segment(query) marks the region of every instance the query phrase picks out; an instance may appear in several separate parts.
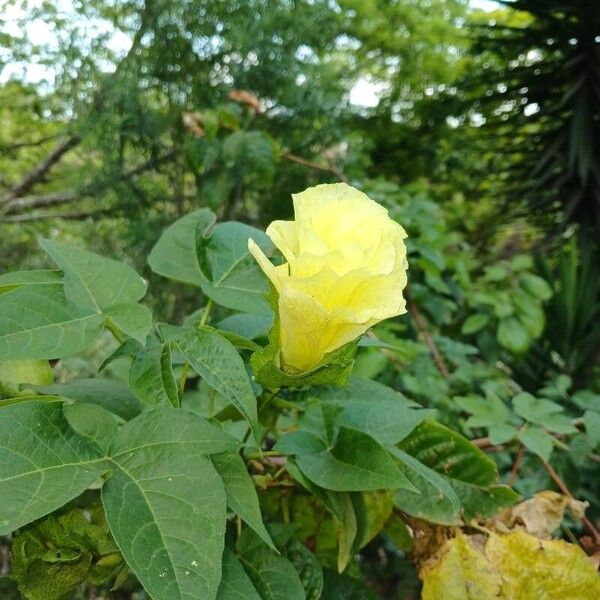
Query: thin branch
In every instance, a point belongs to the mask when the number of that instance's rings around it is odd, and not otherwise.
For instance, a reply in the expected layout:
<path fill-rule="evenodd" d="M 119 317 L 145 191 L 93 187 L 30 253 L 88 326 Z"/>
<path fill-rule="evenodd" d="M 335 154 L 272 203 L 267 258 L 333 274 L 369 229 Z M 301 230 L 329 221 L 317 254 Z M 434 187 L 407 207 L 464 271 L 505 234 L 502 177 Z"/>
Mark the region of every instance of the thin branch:
<path fill-rule="evenodd" d="M 348 179 L 344 173 L 331 161 L 328 161 L 328 167 L 303 158 L 293 154 L 285 152 L 281 156 L 287 160 L 294 162 L 303 166 L 317 170 L 334 174 L 342 181 L 347 183 Z"/>
<path fill-rule="evenodd" d="M 39 212 L 34 212 L 26 214 L 9 215 L 0 219 L 0 223 L 16 223 L 31 222 L 57 218 L 71 220 L 82 220 L 90 217 L 94 217 L 112 212 L 115 207 L 113 206 L 101 209 L 86 211 L 56 212 L 57 213 Z"/>
<path fill-rule="evenodd" d="M 157 166 L 169 160 L 175 155 L 176 151 L 172 150 L 161 156 L 147 161 L 114 177 L 109 178 L 97 185 L 89 185 L 78 191 L 59 192 L 16 198 L 6 204 L 0 213 L 9 214 L 10 216 L 0 218 L 0 222 L 20 222 L 27 219 L 17 219 L 10 213 L 19 213 L 33 208 L 50 207 L 77 201 L 103 191 L 111 187 L 117 182 L 130 179 L 153 167 Z M 54 217 L 49 213 L 36 213 L 35 221 L 42 215 L 49 217 Z"/>
<path fill-rule="evenodd" d="M 15 185 L 12 188 L 5 197 L 0 198 L 0 205 L 7 204 L 12 200 L 21 196 L 27 192 L 36 184 L 42 181 L 48 172 L 68 151 L 76 146 L 81 142 L 79 136 L 70 136 L 62 141 L 54 148 L 50 154 L 41 161 Z"/>
<path fill-rule="evenodd" d="M 6 213 L 19 212 L 31 208 L 54 206 L 70 202 L 82 197 L 74 192 L 57 192 L 52 193 L 28 196 L 14 199 L 5 205 L 3 212 Z"/>
<path fill-rule="evenodd" d="M 12 152 L 23 148 L 36 147 L 42 145 L 47 142 L 57 138 L 62 134 L 53 134 L 30 141 L 20 142 L 15 142 L 13 143 L 0 145 L 0 152 Z"/>
<path fill-rule="evenodd" d="M 444 378 L 448 378 L 450 373 L 446 363 L 442 355 L 434 341 L 429 331 L 427 322 L 415 304 L 409 299 L 407 299 L 407 308 L 416 325 L 420 335 L 427 346 L 433 358 L 433 360 L 437 368 Z"/>
<path fill-rule="evenodd" d="M 517 454 L 513 464 L 508 482 L 508 484 L 511 488 L 514 485 L 518 472 L 520 465 L 525 454 L 525 447 L 521 446 Z"/>

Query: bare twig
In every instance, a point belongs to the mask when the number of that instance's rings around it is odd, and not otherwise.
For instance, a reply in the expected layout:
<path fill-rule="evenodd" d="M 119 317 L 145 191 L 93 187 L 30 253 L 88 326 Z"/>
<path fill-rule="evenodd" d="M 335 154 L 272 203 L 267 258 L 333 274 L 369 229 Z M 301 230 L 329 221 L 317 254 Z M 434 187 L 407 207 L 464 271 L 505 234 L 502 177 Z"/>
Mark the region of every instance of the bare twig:
<path fill-rule="evenodd" d="M 0 199 L 0 205 L 7 204 L 12 200 L 21 196 L 30 190 L 36 184 L 43 180 L 50 169 L 71 149 L 80 143 L 80 138 L 77 136 L 70 136 L 61 141 L 52 151 L 52 152 L 41 161 L 15 185 L 12 188 L 7 195 Z"/>
<path fill-rule="evenodd" d="M 442 355 L 429 332 L 427 322 L 415 304 L 409 299 L 407 299 L 407 308 L 416 325 L 420 335 L 424 342 L 427 346 L 432 356 L 434 362 L 437 368 L 444 378 L 448 378 L 450 375 L 447 365 Z"/>

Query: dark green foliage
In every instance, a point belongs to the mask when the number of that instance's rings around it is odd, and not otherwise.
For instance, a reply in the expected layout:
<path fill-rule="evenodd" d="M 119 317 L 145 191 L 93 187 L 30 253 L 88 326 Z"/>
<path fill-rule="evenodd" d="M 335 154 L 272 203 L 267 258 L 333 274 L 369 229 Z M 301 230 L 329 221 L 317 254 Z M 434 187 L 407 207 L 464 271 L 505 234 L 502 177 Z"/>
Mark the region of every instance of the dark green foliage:
<path fill-rule="evenodd" d="M 575 221 L 586 227 L 600 227 L 600 112 L 600 16 L 597 5 L 593 0 L 515 0 L 502 2 L 511 12 L 500 14 L 489 25 L 476 23 L 474 52 L 482 56 L 481 66 L 467 80 L 467 88 L 476 89 L 478 96 L 474 110 L 484 114 L 487 140 L 503 153 L 504 167 L 500 167 L 508 201 L 520 207 L 525 200 L 530 209 L 540 217 L 561 210 L 558 214 L 564 221 Z"/>

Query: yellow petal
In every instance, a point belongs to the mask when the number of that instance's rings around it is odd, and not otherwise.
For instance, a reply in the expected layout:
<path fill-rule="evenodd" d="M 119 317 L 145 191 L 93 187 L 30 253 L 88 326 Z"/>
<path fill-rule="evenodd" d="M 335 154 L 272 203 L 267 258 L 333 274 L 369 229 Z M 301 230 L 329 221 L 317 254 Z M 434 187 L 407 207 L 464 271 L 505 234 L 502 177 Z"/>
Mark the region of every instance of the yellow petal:
<path fill-rule="evenodd" d="M 295 222 L 291 221 L 283 221 L 279 220 L 271 223 L 267 228 L 266 232 L 276 246 L 282 253 L 288 262 L 293 262 L 298 252 L 298 239 Z"/>
<path fill-rule="evenodd" d="M 283 265 L 276 267 L 271 263 L 262 250 L 251 237 L 248 240 L 248 249 L 250 253 L 255 259 L 265 274 L 273 284 L 278 291 L 281 286 L 281 280 L 287 273 L 288 268 L 287 265 Z"/>

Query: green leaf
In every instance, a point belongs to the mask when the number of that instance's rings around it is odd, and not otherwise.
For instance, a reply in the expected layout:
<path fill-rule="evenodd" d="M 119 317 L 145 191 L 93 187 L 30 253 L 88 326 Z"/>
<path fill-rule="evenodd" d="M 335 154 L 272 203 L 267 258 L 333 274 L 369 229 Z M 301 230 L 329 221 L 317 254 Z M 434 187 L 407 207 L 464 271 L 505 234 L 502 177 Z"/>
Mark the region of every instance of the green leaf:
<path fill-rule="evenodd" d="M 518 437 L 525 447 L 541 458 L 544 462 L 548 462 L 554 446 L 553 438 L 541 428 L 536 426 L 530 426 L 523 429 L 519 432 Z"/>
<path fill-rule="evenodd" d="M 538 399 L 526 392 L 522 392 L 513 397 L 513 404 L 517 413 L 527 421 L 538 424 L 551 431 L 565 434 L 574 433 L 578 430 L 572 425 L 571 421 L 567 416 L 560 414 L 564 409 L 558 404 L 545 399 Z"/>
<path fill-rule="evenodd" d="M 258 432 L 258 422 L 256 400 L 249 377 L 242 360 L 232 344 L 210 327 L 204 326 L 189 331 L 176 341 L 176 345 L 191 366 L 208 384 L 231 402 L 249 422 L 256 436 Z"/>
<path fill-rule="evenodd" d="M 489 314 L 478 313 L 468 317 L 461 327 L 461 332 L 466 335 L 470 335 L 479 331 L 489 322 Z"/>
<path fill-rule="evenodd" d="M 385 526 L 385 534 L 391 539 L 398 549 L 406 553 L 410 553 L 413 548 L 413 536 L 410 530 L 404 521 L 397 513 L 393 513 L 386 523 Z"/>
<path fill-rule="evenodd" d="M 104 313 L 119 329 L 142 344 L 146 344 L 146 339 L 152 327 L 152 313 L 150 309 L 144 305 L 133 303 L 126 303 L 112 306 L 106 309 Z"/>
<path fill-rule="evenodd" d="M 350 494 L 344 493 L 338 495 L 338 500 L 342 510 L 342 517 L 334 519 L 336 529 L 338 544 L 338 548 L 337 567 L 339 572 L 344 571 L 354 555 L 354 550 L 358 532 L 358 526 L 356 514 Z"/>
<path fill-rule="evenodd" d="M 216 330 L 219 334 L 232 343 L 235 347 L 240 349 L 247 350 L 255 351 L 260 349 L 259 345 L 250 339 L 230 331 L 222 330 Z"/>
<path fill-rule="evenodd" d="M 511 425 L 503 424 L 498 424 L 496 425 L 490 425 L 488 428 L 488 434 L 490 441 L 493 445 L 499 445 L 508 442 L 515 438 L 519 430 Z"/>
<path fill-rule="evenodd" d="M 59 242 L 46 239 L 42 239 L 39 243 L 63 271 L 64 275 L 65 296 L 74 304 L 80 308 L 99 313 L 104 309 L 118 304 L 135 303 L 145 295 L 147 286 L 145 281 L 130 267 L 120 262 L 102 257 L 80 248 Z"/>
<path fill-rule="evenodd" d="M 600 394 L 595 393 L 590 390 L 580 390 L 573 394 L 572 399 L 577 406 L 583 410 L 592 410 L 600 413 Z"/>
<path fill-rule="evenodd" d="M 148 258 L 148 263 L 154 272 L 170 279 L 194 285 L 199 287 L 205 280 L 198 264 L 196 249 L 196 230 L 201 230 L 205 236 L 214 224 L 217 217 L 208 209 L 204 208 L 195 211 L 181 218 L 166 229 L 152 250 Z"/>
<path fill-rule="evenodd" d="M 217 325 L 219 329 L 233 332 L 243 336 L 249 339 L 255 339 L 261 337 L 266 337 L 272 325 L 273 319 L 272 314 L 264 315 L 244 313 L 239 313 L 231 315 L 220 321 Z"/>
<path fill-rule="evenodd" d="M 398 447 L 430 468 L 451 478 L 477 485 L 486 486 L 494 483 L 497 477 L 496 465 L 492 459 L 461 435 L 434 421 L 425 421 L 410 436 L 400 443 Z"/>
<path fill-rule="evenodd" d="M 518 317 L 520 321 L 525 327 L 532 338 L 538 338 L 543 332 L 545 324 L 545 315 L 542 307 L 530 298 L 528 297 L 526 300 L 519 302 L 519 296 L 515 295 L 515 302 L 518 308 Z"/>
<path fill-rule="evenodd" d="M 83 313 L 66 300 L 62 284 L 56 283 L 20 286 L 0 295 L 0 360 L 31 359 L 55 359 L 75 354 L 89 346 L 96 340 L 102 331 L 102 315 Z"/>
<path fill-rule="evenodd" d="M 242 555 L 240 559 L 245 570 L 252 581 L 261 598 L 269 600 L 305 600 L 304 588 L 297 571 L 289 560 L 281 555 L 276 555 L 266 547 L 262 546 L 248 554 Z"/>
<path fill-rule="evenodd" d="M 469 427 L 488 427 L 502 424 L 511 417 L 511 412 L 502 400 L 494 394 L 488 394 L 485 399 L 477 396 L 471 397 L 457 397 L 454 399 L 456 403 L 460 408 L 473 415 L 467 420 L 466 425 Z"/>
<path fill-rule="evenodd" d="M 47 270 L 35 270 L 33 271 L 19 271 L 0 275 L 0 294 L 25 285 L 30 285 L 53 283 L 62 284 L 63 278 L 61 271 Z"/>
<path fill-rule="evenodd" d="M 507 268 L 499 264 L 495 264 L 485 269 L 485 274 L 484 278 L 486 281 L 495 282 L 506 281 L 509 275 Z"/>
<path fill-rule="evenodd" d="M 368 543 L 381 531 L 391 515 L 393 510 L 394 505 L 393 498 L 395 493 L 391 490 L 382 490 L 377 492 L 368 492 L 353 494 L 354 503 L 357 519 L 361 521 L 360 531 L 356 541 L 355 548 L 359 549 L 363 547 Z"/>
<path fill-rule="evenodd" d="M 306 489 L 321 502 L 330 513 L 339 521 L 345 521 L 346 509 L 344 497 L 346 493 L 335 492 L 318 486 L 304 475 L 297 466 L 292 458 L 287 459 L 286 468 L 290 476 Z"/>
<path fill-rule="evenodd" d="M 225 548 L 223 556 L 222 569 L 222 577 L 216 599 L 219 600 L 262 600 L 260 596 L 237 557 L 231 550 Z"/>
<path fill-rule="evenodd" d="M 248 251 L 248 239 L 252 238 L 268 256 L 274 251 L 273 243 L 263 231 L 240 222 L 227 222 L 218 224 L 207 241 L 201 233 L 197 241 L 198 261 L 205 280 L 202 284 L 203 291 L 217 303 L 228 308 L 251 313 L 269 315 L 270 309 L 264 296 L 269 290 L 268 280 Z"/>
<path fill-rule="evenodd" d="M 515 409 L 515 412 L 528 421 L 539 423 L 544 416 L 551 414 L 562 412 L 562 407 L 556 403 L 543 399 L 538 399 L 529 393 L 525 392 L 521 392 L 514 396 L 512 401 Z"/>
<path fill-rule="evenodd" d="M 36 386 L 36 390 L 45 394 L 59 395 L 74 400 L 98 405 L 126 420 L 130 420 L 141 412 L 142 406 L 138 398 L 132 393 L 128 387 L 121 382 L 101 377 L 93 379 L 75 379 L 62 384 L 55 384 L 44 386 Z"/>
<path fill-rule="evenodd" d="M 468 521 L 477 518 L 489 518 L 495 515 L 501 510 L 518 502 L 521 498 L 518 493 L 513 490 L 509 487 L 501 484 L 484 487 L 470 484 L 457 480 L 453 480 L 452 485 L 459 497 L 463 508 L 463 518 Z"/>
<path fill-rule="evenodd" d="M 370 435 L 380 443 L 384 445 L 398 443 L 403 439 L 417 426 L 425 419 L 431 417 L 434 411 L 430 410 L 417 410 L 403 406 L 401 402 L 380 400 L 376 401 L 352 401 L 345 406 L 338 418 L 338 423 L 359 430 Z"/>
<path fill-rule="evenodd" d="M 96 443 L 103 454 L 106 454 L 118 431 L 118 426 L 113 414 L 97 405 L 93 404 L 79 402 L 69 405 L 67 404 L 63 406 L 63 412 L 71 428 L 79 435 Z"/>
<path fill-rule="evenodd" d="M 551 298 L 553 294 L 552 290 L 549 284 L 541 277 L 531 273 L 522 273 L 519 277 L 519 283 L 527 292 L 543 301 L 545 301 Z"/>
<path fill-rule="evenodd" d="M 412 485 L 399 469 L 387 451 L 370 436 L 362 432 L 341 426 L 335 444 L 331 451 L 326 449 L 325 443 L 315 436 L 308 438 L 309 443 L 293 449 L 285 439 L 293 434 L 288 434 L 279 441 L 275 448 L 295 454 L 298 467 L 314 483 L 324 488 L 336 491 L 363 491 L 403 487 L 411 489 Z"/>
<path fill-rule="evenodd" d="M 207 454 L 231 450 L 237 445 L 234 440 L 199 416 L 184 410 L 164 407 L 148 411 L 126 424 L 111 447 L 112 475 L 102 488 L 102 498 L 109 527 L 125 559 L 148 593 L 156 600 L 202 600 L 215 598 L 220 580 L 226 518 L 226 499 L 224 485 Z"/>
<path fill-rule="evenodd" d="M 284 549 L 285 555 L 294 566 L 299 575 L 305 592 L 306 600 L 320 600 L 323 588 L 323 570 L 317 558 L 306 546 L 296 539 L 293 538 L 289 540 Z"/>
<path fill-rule="evenodd" d="M 129 384 L 132 391 L 147 404 L 152 405 L 162 404 L 166 405 L 179 406 L 179 394 L 172 367 L 172 357 L 170 343 L 151 343 L 147 349 L 143 350 L 136 355 L 131 365 L 129 373 Z"/>
<path fill-rule="evenodd" d="M 497 337 L 499 344 L 514 354 L 518 355 L 524 353 L 528 348 L 531 342 L 531 338 L 527 330 L 516 317 L 510 316 L 500 320 L 497 331 Z"/>
<path fill-rule="evenodd" d="M 212 455 L 213 464 L 224 482 L 227 498 L 227 505 L 256 532 L 267 545 L 276 550 L 270 536 L 265 527 L 263 522 L 258 499 L 254 485 L 241 456 L 236 452 Z"/>
<path fill-rule="evenodd" d="M 589 441 L 590 445 L 594 448 L 600 444 L 600 413 L 593 411 L 589 410 L 584 413 L 583 418 L 586 430 L 586 434 Z"/>
<path fill-rule="evenodd" d="M 315 396 L 322 400 L 355 401 L 388 401 L 400 404 L 405 407 L 421 407 L 416 403 L 409 400 L 400 393 L 395 390 L 376 381 L 355 376 L 351 376 L 346 386 L 323 386 L 310 390 L 310 395 Z"/>
<path fill-rule="evenodd" d="M 361 580 L 337 573 L 333 570 L 329 569 L 324 569 L 324 588 L 321 596 L 321 600 L 377 600 L 378 597 L 376 593 L 364 584 Z"/>
<path fill-rule="evenodd" d="M 81 493 L 108 470 L 108 465 L 95 445 L 73 431 L 64 416 L 62 402 L 29 401 L 4 407 L 0 411 L 0 446 L 2 457 L 0 464 L 0 535 L 8 533 L 59 508 Z"/>
<path fill-rule="evenodd" d="M 399 444 L 399 448 L 409 454 L 429 468 L 444 476 L 456 492 L 460 500 L 465 518 L 470 519 L 478 516 L 487 517 L 517 500 L 519 496 L 506 487 L 494 485 L 498 477 L 494 461 L 462 436 L 440 424 L 432 421 L 425 421 L 415 431 Z"/>
<path fill-rule="evenodd" d="M 410 455 L 395 447 L 391 447 L 390 450 L 400 465 L 405 475 L 415 486 L 416 490 L 399 489 L 394 492 L 394 503 L 401 510 L 413 516 L 444 525 L 453 525 L 457 523 L 461 512 L 461 504 L 456 492 L 447 480 L 437 473 L 424 465 Z"/>

